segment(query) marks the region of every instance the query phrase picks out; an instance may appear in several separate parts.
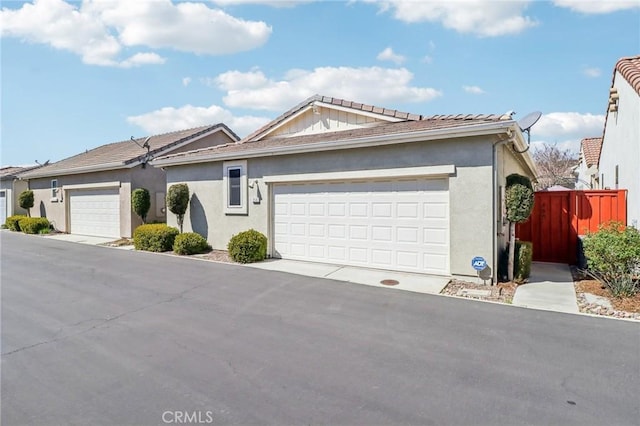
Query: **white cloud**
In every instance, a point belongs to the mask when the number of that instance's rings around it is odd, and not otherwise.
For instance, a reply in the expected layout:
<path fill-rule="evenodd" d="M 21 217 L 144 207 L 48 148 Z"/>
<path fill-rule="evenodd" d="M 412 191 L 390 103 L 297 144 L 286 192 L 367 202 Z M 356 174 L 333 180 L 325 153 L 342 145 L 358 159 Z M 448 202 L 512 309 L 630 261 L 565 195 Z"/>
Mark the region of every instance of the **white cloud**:
<path fill-rule="evenodd" d="M 404 56 L 395 53 L 391 47 L 387 47 L 377 55 L 377 59 L 383 61 L 389 61 L 393 62 L 398 65 L 402 64 L 406 59 Z"/>
<path fill-rule="evenodd" d="M 208 107 L 201 107 L 189 105 L 185 105 L 178 108 L 170 107 L 166 107 L 140 115 L 127 117 L 127 122 L 138 126 L 147 132 L 155 134 L 196 127 L 204 125 L 223 123 L 228 126 L 241 137 L 245 136 L 258 128 L 271 121 L 271 118 L 251 116 L 235 116 L 228 110 L 216 105 L 212 105 Z"/>
<path fill-rule="evenodd" d="M 259 5 L 264 5 L 273 7 L 280 8 L 294 7 L 301 4 L 310 3 L 316 0 L 210 0 L 215 4 L 221 6 L 229 6 L 250 4 Z"/>
<path fill-rule="evenodd" d="M 185 77 L 182 79 L 182 83 L 184 87 L 188 86 L 191 82 L 193 80 L 189 77 Z"/>
<path fill-rule="evenodd" d="M 366 2 L 378 4 L 381 12 L 393 11 L 394 17 L 402 21 L 411 23 L 426 22 L 439 22 L 445 27 L 461 33 L 467 33 L 485 37 L 492 37 L 518 33 L 537 25 L 537 21 L 523 14 L 530 1 L 463 0 L 442 2 L 425 1 L 421 2 L 402 0 L 387 0 L 383 1 L 365 0 Z"/>
<path fill-rule="evenodd" d="M 602 134 L 604 125 L 605 116 L 601 115 L 588 113 L 584 114 L 573 112 L 554 112 L 547 114 L 543 114 L 539 121 L 531 128 L 532 136 L 535 134 L 538 137 L 553 137 L 555 141 L 566 139 L 579 139 L 596 136 Z"/>
<path fill-rule="evenodd" d="M 383 105 L 395 102 L 426 102 L 442 95 L 441 91 L 431 88 L 409 86 L 414 74 L 404 68 L 392 69 L 377 67 L 354 68 L 350 67 L 323 67 L 310 70 L 292 69 L 280 80 L 268 79 L 261 70 L 255 70 L 245 73 L 237 71 L 231 71 L 219 75 L 215 80 L 219 88 L 227 91 L 224 101 L 227 106 L 263 110 L 284 111 L 304 99 L 315 94 L 339 97 L 355 101 Z"/>
<path fill-rule="evenodd" d="M 428 64 L 431 64 L 433 62 L 433 58 L 430 56 L 429 55 L 425 55 L 422 59 L 421 62 Z"/>
<path fill-rule="evenodd" d="M 4 37 L 15 37 L 31 43 L 47 44 L 55 48 L 72 52 L 81 56 L 83 63 L 102 66 L 131 67 L 146 64 L 161 64 L 166 60 L 155 52 L 138 52 L 124 60 L 119 58 L 124 47 L 166 48 L 202 54 L 224 54 L 253 49 L 265 43 L 271 33 L 271 28 L 263 22 L 240 20 L 220 10 L 211 9 L 201 3 L 179 3 L 174 5 L 170 0 L 142 1 L 113 0 L 106 2 L 86 0 L 79 6 L 60 0 L 35 0 L 33 4 L 27 2 L 19 9 L 3 8 L 0 12 L 0 34 Z"/>
<path fill-rule="evenodd" d="M 605 14 L 623 10 L 640 9 L 640 3 L 636 0 L 629 1 L 599 0 L 554 0 L 554 5 L 560 7 L 568 8 L 573 11 L 588 14 Z"/>
<path fill-rule="evenodd" d="M 476 95 L 478 95 L 486 93 L 484 90 L 477 86 L 462 86 L 463 90 L 468 93 Z"/>
<path fill-rule="evenodd" d="M 592 67 L 588 67 L 583 69 L 583 73 L 588 77 L 593 78 L 599 77 L 601 74 L 601 70 L 598 68 Z"/>

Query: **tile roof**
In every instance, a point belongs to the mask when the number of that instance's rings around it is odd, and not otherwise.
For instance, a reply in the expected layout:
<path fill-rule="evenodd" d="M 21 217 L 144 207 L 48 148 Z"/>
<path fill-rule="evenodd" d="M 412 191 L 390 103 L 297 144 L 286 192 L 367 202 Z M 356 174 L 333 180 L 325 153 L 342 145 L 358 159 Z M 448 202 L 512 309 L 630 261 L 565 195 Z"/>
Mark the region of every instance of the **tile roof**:
<path fill-rule="evenodd" d="M 144 159 L 147 154 L 145 150 L 131 140 L 126 140 L 118 142 L 107 144 L 45 166 L 38 170 L 26 173 L 21 176 L 26 178 L 38 176 L 49 176 L 55 174 L 61 174 L 73 172 L 74 170 L 95 167 L 104 165 L 106 169 L 123 167 L 127 165 Z M 240 139 L 225 125 L 220 123 L 215 125 L 210 125 L 150 136 L 148 142 L 150 147 L 149 154 L 153 157 L 180 144 L 217 129 L 224 129 L 235 138 Z M 139 145 L 143 145 L 146 137 L 134 139 Z"/>
<path fill-rule="evenodd" d="M 640 96 L 640 55 L 638 56 L 628 57 L 624 57 L 618 60 L 615 66 L 614 75 L 615 79 L 615 71 L 618 71 Z"/>
<path fill-rule="evenodd" d="M 265 149 L 300 146 L 338 141 L 355 140 L 363 138 L 386 135 L 402 134 L 440 129 L 453 129 L 473 125 L 502 121 L 499 115 L 489 114 L 491 115 L 471 115 L 439 116 L 413 121 L 405 121 L 385 124 L 378 126 L 360 128 L 348 130 L 289 137 L 281 137 L 252 141 L 243 141 L 233 144 L 227 144 L 163 156 L 157 160 L 174 159 L 183 159 L 187 161 L 196 160 L 200 158 L 220 154 L 232 153 L 236 152 L 240 154 L 247 151 Z"/>
<path fill-rule="evenodd" d="M 275 127 L 283 121 L 301 110 L 315 102 L 320 102 L 341 107 L 353 109 L 355 111 L 361 111 L 373 113 L 404 120 L 419 120 L 423 118 L 421 115 L 398 111 L 394 109 L 389 109 L 355 102 L 316 94 L 308 98 L 257 130 L 244 138 L 241 142 L 253 140 L 268 130 Z"/>
<path fill-rule="evenodd" d="M 591 138 L 586 138 L 582 139 L 581 143 L 582 151 L 584 158 L 587 167 L 594 165 L 598 165 L 601 151 L 603 138 L 601 137 L 595 137 Z"/>
<path fill-rule="evenodd" d="M 32 166 L 7 166 L 0 168 L 0 179 L 12 179 L 21 173 L 22 173 L 41 167 L 40 165 L 34 165 Z"/>

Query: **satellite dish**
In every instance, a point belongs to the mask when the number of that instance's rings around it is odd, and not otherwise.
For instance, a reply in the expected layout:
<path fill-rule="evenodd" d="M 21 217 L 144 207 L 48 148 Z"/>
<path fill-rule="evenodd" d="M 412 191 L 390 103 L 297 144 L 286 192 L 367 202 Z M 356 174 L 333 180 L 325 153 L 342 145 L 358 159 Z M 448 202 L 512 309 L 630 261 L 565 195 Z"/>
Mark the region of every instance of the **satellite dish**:
<path fill-rule="evenodd" d="M 586 176 L 590 176 L 597 175 L 598 173 L 598 169 L 596 165 L 592 165 L 588 167 L 585 172 Z"/>
<path fill-rule="evenodd" d="M 528 114 L 517 122 L 518 125 L 522 132 L 527 132 L 527 147 L 522 151 L 516 150 L 514 145 L 514 150 L 519 153 L 523 153 L 530 149 L 530 128 L 537 123 L 543 113 L 536 111 Z"/>
<path fill-rule="evenodd" d="M 530 113 L 518 121 L 518 124 L 520 128 L 523 132 L 527 131 L 528 132 L 531 127 L 539 120 L 542 114 L 539 110 L 534 112 Z"/>

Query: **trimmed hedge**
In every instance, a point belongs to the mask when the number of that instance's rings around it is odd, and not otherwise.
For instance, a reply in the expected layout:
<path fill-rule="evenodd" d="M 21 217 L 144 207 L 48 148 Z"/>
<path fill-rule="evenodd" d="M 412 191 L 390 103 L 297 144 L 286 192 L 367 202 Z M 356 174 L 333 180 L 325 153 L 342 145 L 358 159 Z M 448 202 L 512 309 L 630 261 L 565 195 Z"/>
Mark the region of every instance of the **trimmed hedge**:
<path fill-rule="evenodd" d="M 179 234 L 178 229 L 162 224 L 146 224 L 138 227 L 134 230 L 133 241 L 134 239 L 134 249 L 139 250 L 157 252 L 172 251 L 176 236 Z"/>
<path fill-rule="evenodd" d="M 173 246 L 173 251 L 178 254 L 183 255 L 201 254 L 211 248 L 204 237 L 199 234 L 192 232 L 187 233 L 182 233 L 176 237 Z"/>
<path fill-rule="evenodd" d="M 47 218 L 35 217 L 24 217 L 19 220 L 19 226 L 21 231 L 27 234 L 38 234 L 49 231 L 50 227 L 50 223 Z"/>
<path fill-rule="evenodd" d="M 229 242 L 227 247 L 229 256 L 235 261 L 241 263 L 251 263 L 264 260 L 266 258 L 267 248 L 267 238 L 261 233 L 251 228 L 250 230 L 242 232 L 233 236 Z"/>
<path fill-rule="evenodd" d="M 530 276 L 531 270 L 533 247 L 531 242 L 521 241 L 517 241 L 515 246 L 514 279 L 517 282 L 523 282 Z"/>
<path fill-rule="evenodd" d="M 23 215 L 12 215 L 14 216 L 7 217 L 5 223 L 6 227 L 10 230 L 15 232 L 19 232 L 21 230 L 20 228 L 19 221 L 23 218 L 27 218 L 27 216 Z"/>

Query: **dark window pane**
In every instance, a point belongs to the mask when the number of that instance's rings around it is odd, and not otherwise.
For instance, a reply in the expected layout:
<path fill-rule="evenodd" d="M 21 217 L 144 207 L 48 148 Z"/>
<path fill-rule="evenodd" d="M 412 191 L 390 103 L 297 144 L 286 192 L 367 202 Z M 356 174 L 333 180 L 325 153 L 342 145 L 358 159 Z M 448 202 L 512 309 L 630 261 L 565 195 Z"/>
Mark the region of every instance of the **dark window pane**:
<path fill-rule="evenodd" d="M 241 182 L 240 178 L 241 174 L 241 170 L 236 168 L 237 169 L 229 169 L 228 173 L 229 179 L 229 206 L 241 206 Z"/>

